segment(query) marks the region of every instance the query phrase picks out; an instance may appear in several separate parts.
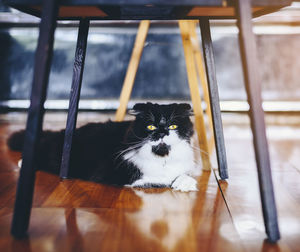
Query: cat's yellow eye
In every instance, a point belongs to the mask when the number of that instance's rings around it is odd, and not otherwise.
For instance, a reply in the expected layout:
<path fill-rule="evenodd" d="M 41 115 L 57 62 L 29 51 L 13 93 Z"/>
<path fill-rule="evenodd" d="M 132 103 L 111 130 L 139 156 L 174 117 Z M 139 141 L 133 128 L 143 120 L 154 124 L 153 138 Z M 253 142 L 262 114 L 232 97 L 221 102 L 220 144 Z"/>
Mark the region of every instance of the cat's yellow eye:
<path fill-rule="evenodd" d="M 170 125 L 169 128 L 170 130 L 174 130 L 175 129 L 179 127 L 176 125 Z"/>
<path fill-rule="evenodd" d="M 157 128 L 153 125 L 149 125 L 148 124 L 147 129 L 152 131 L 156 129 Z"/>

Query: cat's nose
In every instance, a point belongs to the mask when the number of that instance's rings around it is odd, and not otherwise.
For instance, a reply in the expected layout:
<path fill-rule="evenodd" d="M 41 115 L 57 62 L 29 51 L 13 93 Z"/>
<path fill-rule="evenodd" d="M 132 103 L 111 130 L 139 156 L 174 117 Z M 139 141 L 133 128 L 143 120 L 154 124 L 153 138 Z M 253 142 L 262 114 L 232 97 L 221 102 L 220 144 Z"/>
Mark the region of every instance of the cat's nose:
<path fill-rule="evenodd" d="M 159 133 L 160 138 L 162 138 L 167 134 L 164 133 Z"/>
<path fill-rule="evenodd" d="M 169 132 L 168 131 L 164 131 L 159 133 L 159 137 L 162 138 L 167 135 L 169 135 Z"/>

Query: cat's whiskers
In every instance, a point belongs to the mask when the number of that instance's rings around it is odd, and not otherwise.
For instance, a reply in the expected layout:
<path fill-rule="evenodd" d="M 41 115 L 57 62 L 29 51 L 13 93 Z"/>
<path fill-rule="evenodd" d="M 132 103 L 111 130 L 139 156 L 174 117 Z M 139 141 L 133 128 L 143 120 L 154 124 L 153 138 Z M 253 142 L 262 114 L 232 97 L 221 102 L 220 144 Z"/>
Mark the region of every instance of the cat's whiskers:
<path fill-rule="evenodd" d="M 132 142 L 122 142 L 122 144 L 127 145 L 137 144 L 143 142 L 141 141 L 134 141 Z"/>
<path fill-rule="evenodd" d="M 198 160 L 194 158 L 193 160 L 192 160 L 195 165 L 203 167 L 202 166 L 202 162 L 201 162 Z"/>
<path fill-rule="evenodd" d="M 208 156 L 209 156 L 209 153 L 205 151 L 198 147 L 194 146 L 191 145 L 191 147 L 195 150 L 200 152 Z"/>
<path fill-rule="evenodd" d="M 139 147 L 130 147 L 126 148 L 126 149 L 116 153 L 117 155 L 115 158 L 116 161 L 119 157 L 126 155 L 129 151 L 134 150 L 135 150 Z"/>
<path fill-rule="evenodd" d="M 121 166 L 121 164 L 122 164 L 126 161 L 130 160 L 131 159 L 133 155 L 128 157 L 125 157 L 126 154 L 133 150 L 135 150 L 135 151 L 143 145 L 144 145 L 144 142 L 140 142 L 142 143 L 131 146 L 124 150 L 119 153 L 119 155 L 114 159 L 116 160 L 120 157 L 122 156 L 123 158 L 123 160 L 117 164 L 117 168 Z"/>
<path fill-rule="evenodd" d="M 115 158 L 116 161 L 119 157 L 123 156 L 129 152 L 129 151 L 138 149 L 139 148 L 144 145 L 145 141 L 140 141 L 142 142 L 138 142 L 137 144 L 132 145 L 127 148 L 116 153 L 117 156 Z"/>
<path fill-rule="evenodd" d="M 205 154 L 205 155 L 209 156 L 210 154 L 202 149 L 198 147 L 191 144 L 189 145 L 195 150 Z M 184 135 L 188 140 L 190 137 L 191 136 L 185 135 Z M 185 141 L 184 139 L 183 141 Z"/>
<path fill-rule="evenodd" d="M 131 128 L 130 132 L 133 136 L 142 141 L 145 141 L 143 140 L 148 139 L 148 137 L 144 138 L 137 136 Z"/>

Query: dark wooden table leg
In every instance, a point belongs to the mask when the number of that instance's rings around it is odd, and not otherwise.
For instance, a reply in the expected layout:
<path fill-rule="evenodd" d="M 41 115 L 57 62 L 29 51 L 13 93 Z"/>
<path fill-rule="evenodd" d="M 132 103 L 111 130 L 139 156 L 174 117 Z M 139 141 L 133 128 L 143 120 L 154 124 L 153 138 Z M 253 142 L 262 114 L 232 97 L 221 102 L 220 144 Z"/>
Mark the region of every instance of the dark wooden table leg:
<path fill-rule="evenodd" d="M 73 74 L 72 85 L 70 95 L 69 107 L 68 114 L 67 123 L 65 133 L 63 150 L 62 157 L 62 161 L 60 171 L 60 177 L 64 178 L 68 178 L 68 173 L 70 160 L 71 150 L 73 137 L 76 126 L 78 107 L 83 74 L 87 43 L 87 39 L 89 27 L 89 19 L 81 19 L 80 22 L 76 48 L 74 65 L 73 70 Z"/>
<path fill-rule="evenodd" d="M 43 1 L 42 14 L 38 44 L 35 56 L 35 61 L 33 81 L 31 95 L 31 103 L 29 109 L 22 158 L 23 160 L 18 183 L 11 232 L 14 237 L 19 238 L 25 236 L 28 228 L 32 204 L 35 178 L 35 161 L 37 153 L 37 147 L 42 127 L 44 108 L 44 103 L 46 96 L 47 89 L 52 56 L 54 35 L 58 10 L 58 0 L 53 0 L 51 1 Z"/>
<path fill-rule="evenodd" d="M 216 146 L 216 150 L 218 163 L 219 174 L 222 179 L 227 179 L 228 177 L 227 161 L 226 156 L 225 146 L 223 132 L 222 120 L 221 116 L 219 98 L 214 59 L 213 52 L 211 36 L 210 30 L 209 19 L 205 17 L 200 18 L 200 23 L 202 42 L 203 50 L 203 54 L 205 62 L 207 78 L 210 100 L 211 108 L 214 130 L 214 134 Z"/>
<path fill-rule="evenodd" d="M 251 128 L 252 128 L 258 174 L 261 198 L 265 226 L 269 241 L 276 242 L 280 237 L 277 219 L 277 214 L 273 189 L 267 139 L 266 135 L 264 117 L 264 113 L 262 107 L 261 90 L 258 72 L 259 70 L 257 58 L 256 44 L 255 37 L 252 30 L 251 0 L 238 0 L 236 8 L 238 19 L 240 46 L 244 75 L 245 83 L 250 109 Z"/>

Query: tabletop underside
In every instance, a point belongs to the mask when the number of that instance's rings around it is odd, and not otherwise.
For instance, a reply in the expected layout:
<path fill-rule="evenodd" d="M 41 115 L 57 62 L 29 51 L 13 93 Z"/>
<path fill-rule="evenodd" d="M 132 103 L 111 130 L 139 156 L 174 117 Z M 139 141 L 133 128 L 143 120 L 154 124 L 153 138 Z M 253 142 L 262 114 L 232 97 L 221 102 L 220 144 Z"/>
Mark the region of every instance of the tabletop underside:
<path fill-rule="evenodd" d="M 145 19 L 154 20 L 166 20 L 189 19 L 197 19 L 202 16 L 205 16 L 214 19 L 230 19 L 235 18 L 234 4 L 235 0 L 148 0 L 65 0 L 61 0 L 60 3 L 58 20 L 68 20 L 86 18 L 97 20 L 141 20 Z M 253 9 L 253 16 L 258 16 L 273 12 L 283 7 L 291 4 L 291 0 L 252 0 Z M 40 17 L 41 12 L 42 0 L 6 0 L 5 3 L 10 6 L 32 15 Z"/>

